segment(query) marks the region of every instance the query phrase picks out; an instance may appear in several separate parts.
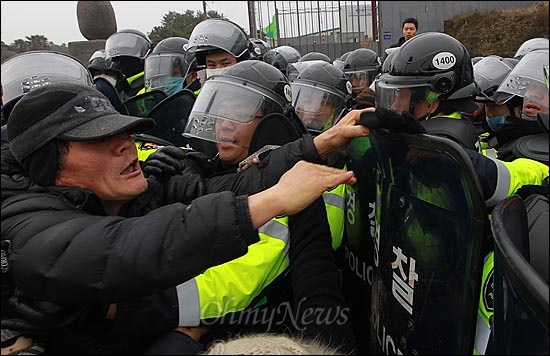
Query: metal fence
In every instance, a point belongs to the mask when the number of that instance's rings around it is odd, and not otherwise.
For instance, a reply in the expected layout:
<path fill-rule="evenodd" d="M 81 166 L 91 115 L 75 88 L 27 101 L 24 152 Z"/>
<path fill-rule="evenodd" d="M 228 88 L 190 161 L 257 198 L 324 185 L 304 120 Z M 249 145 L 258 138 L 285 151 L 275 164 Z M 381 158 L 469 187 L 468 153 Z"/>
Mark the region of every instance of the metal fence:
<path fill-rule="evenodd" d="M 254 16 L 251 27 L 251 36 L 264 39 L 273 47 L 284 45 L 295 47 L 302 55 L 312 51 L 324 53 L 334 60 L 344 53 L 361 47 L 374 49 L 379 55 L 402 36 L 401 23 L 407 17 L 417 18 L 419 22 L 420 32 L 435 31 L 444 31 L 444 22 L 452 17 L 479 9 L 499 9 L 513 7 L 531 6 L 537 1 L 417 1 L 413 2 L 405 1 L 249 1 L 249 14 Z"/>
<path fill-rule="evenodd" d="M 373 8 L 377 2 L 371 1 L 254 1 L 254 7 L 257 33 L 256 37 L 262 38 L 273 47 L 281 45 L 288 45 L 294 47 L 302 54 L 313 52 L 320 52 L 328 55 L 331 59 L 335 59 L 346 52 L 362 47 L 374 49 L 373 42 L 373 32 L 377 28 L 373 26 L 372 13 L 377 13 Z M 266 27 L 276 28 L 275 33 L 271 32 L 272 37 L 266 37 Z"/>

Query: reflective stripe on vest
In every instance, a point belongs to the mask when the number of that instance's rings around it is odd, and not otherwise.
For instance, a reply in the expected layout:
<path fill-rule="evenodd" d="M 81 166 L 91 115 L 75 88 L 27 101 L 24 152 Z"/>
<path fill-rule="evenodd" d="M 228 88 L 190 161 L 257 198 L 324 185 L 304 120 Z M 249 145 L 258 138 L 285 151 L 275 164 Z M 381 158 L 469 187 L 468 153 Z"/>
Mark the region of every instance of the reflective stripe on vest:
<path fill-rule="evenodd" d="M 248 247 L 248 252 L 243 256 L 220 265 L 211 267 L 195 278 L 177 286 L 176 291 L 178 296 L 179 312 L 179 326 L 198 326 L 201 320 L 206 319 L 220 317 L 226 314 L 246 309 L 265 287 L 287 269 L 289 262 L 287 254 L 289 243 L 290 233 L 288 227 L 288 216 L 271 220 L 258 229 L 260 241 Z"/>
<path fill-rule="evenodd" d="M 144 76 L 144 71 L 141 72 L 132 76 L 128 78 L 127 77 L 127 81 L 130 85 L 135 81 L 140 78 Z"/>
<path fill-rule="evenodd" d="M 335 251 L 340 246 L 343 238 L 345 219 L 345 200 L 346 188 L 345 184 L 341 184 L 330 191 L 325 191 L 323 194 L 323 198 L 325 205 L 332 238 L 332 246 Z"/>
<path fill-rule="evenodd" d="M 455 119 L 459 120 L 462 119 L 462 114 L 458 111 L 456 111 L 452 113 L 447 115 L 439 115 L 433 118 L 444 118 Z M 432 119 L 431 117 L 427 119 Z"/>
<path fill-rule="evenodd" d="M 507 167 L 499 160 L 487 157 L 495 162 L 497 169 L 497 181 L 495 190 L 493 195 L 485 202 L 487 206 L 494 206 L 500 201 L 507 197 L 510 187 L 511 180 L 510 173 Z"/>

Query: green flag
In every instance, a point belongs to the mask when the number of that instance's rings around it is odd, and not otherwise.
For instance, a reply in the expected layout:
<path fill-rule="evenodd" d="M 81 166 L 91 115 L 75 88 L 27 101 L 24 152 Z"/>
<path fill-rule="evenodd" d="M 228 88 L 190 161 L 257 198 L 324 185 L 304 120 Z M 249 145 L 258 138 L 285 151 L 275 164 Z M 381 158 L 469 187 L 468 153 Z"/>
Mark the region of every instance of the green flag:
<path fill-rule="evenodd" d="M 264 29 L 265 37 L 270 38 L 276 39 L 277 37 L 277 30 L 276 15 L 273 15 L 271 23 L 265 28 Z"/>

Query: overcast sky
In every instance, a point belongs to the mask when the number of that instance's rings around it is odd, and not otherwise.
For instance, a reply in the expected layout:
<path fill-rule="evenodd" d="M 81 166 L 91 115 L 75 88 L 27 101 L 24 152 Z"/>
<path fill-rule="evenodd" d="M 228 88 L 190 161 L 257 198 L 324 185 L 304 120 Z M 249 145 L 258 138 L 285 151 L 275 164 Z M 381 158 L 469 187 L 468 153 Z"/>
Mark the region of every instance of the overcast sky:
<path fill-rule="evenodd" d="M 44 35 L 48 40 L 58 44 L 86 40 L 80 32 L 78 25 L 76 14 L 77 1 L 1 1 L 1 40 L 8 45 L 17 39 L 24 39 L 28 36 L 35 35 Z M 129 28 L 139 30 L 146 34 L 151 31 L 153 27 L 160 26 L 163 16 L 171 10 L 182 14 L 186 10 L 203 11 L 203 1 L 110 1 L 115 13 L 118 30 Z M 243 27 L 248 34 L 249 31 L 247 1 L 206 1 L 207 11 L 214 10 Z"/>

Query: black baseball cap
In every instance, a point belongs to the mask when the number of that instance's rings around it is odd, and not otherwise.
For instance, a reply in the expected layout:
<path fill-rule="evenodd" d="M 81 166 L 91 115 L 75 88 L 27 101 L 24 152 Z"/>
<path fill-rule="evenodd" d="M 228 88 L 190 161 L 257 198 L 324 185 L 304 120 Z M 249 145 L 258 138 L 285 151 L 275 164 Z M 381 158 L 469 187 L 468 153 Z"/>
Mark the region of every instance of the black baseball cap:
<path fill-rule="evenodd" d="M 154 127 L 154 119 L 123 115 L 116 111 L 108 99 L 99 91 L 92 87 L 76 83 L 59 83 L 44 86 L 28 93 L 21 98 L 14 107 L 7 124 L 7 128 L 10 148 L 16 159 L 20 162 L 45 145 L 55 139 L 70 141 L 94 141 L 101 140 L 120 133 L 144 132 Z"/>

